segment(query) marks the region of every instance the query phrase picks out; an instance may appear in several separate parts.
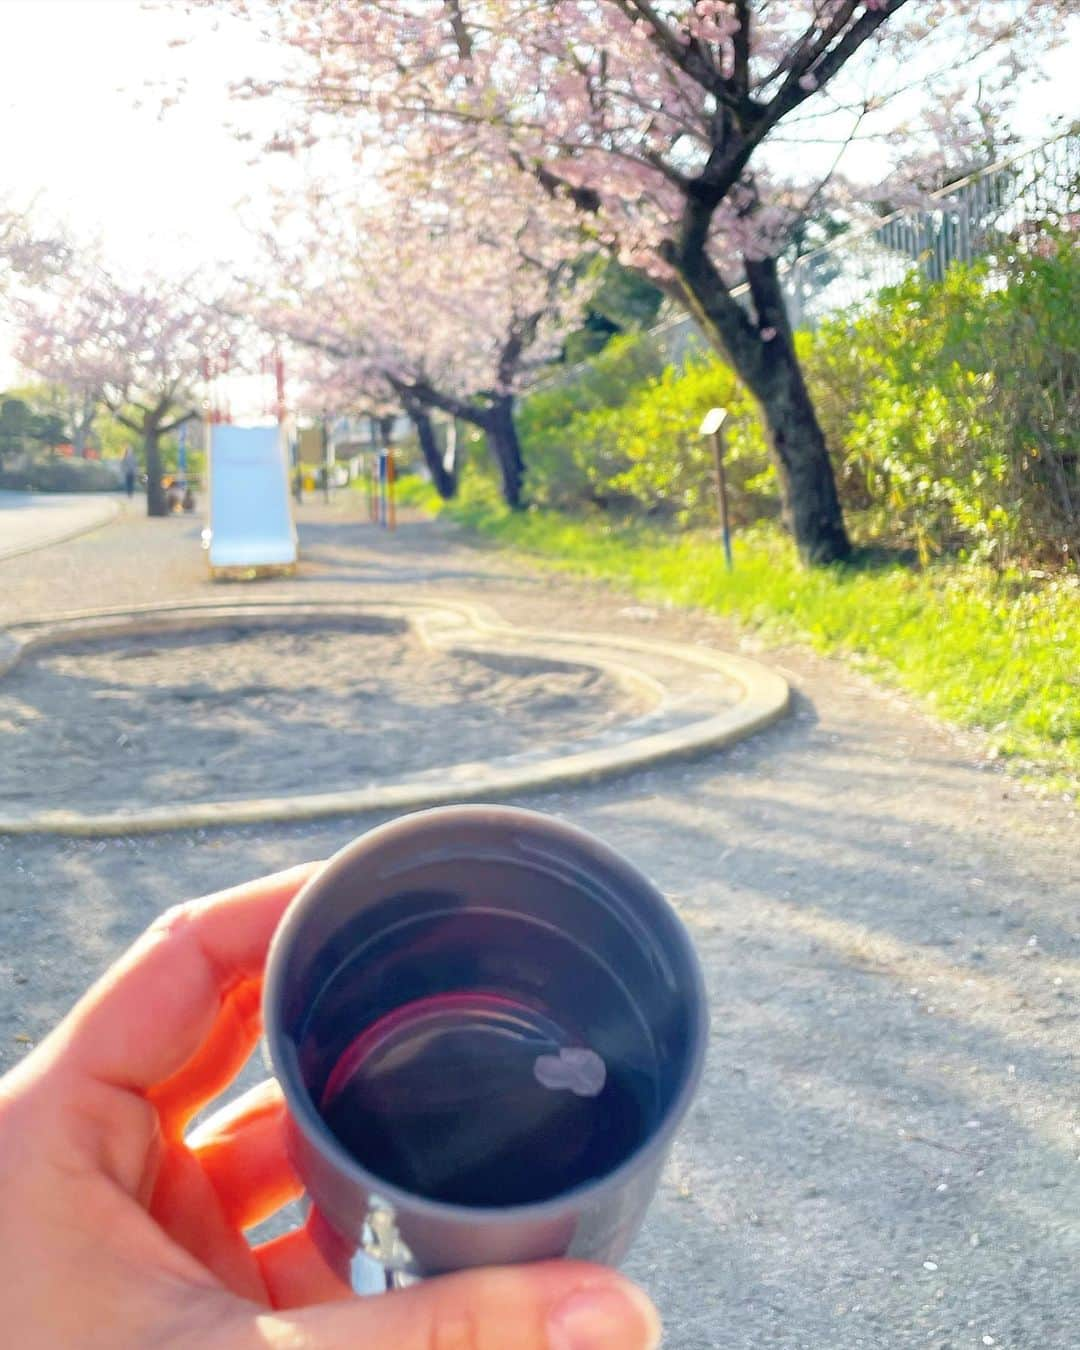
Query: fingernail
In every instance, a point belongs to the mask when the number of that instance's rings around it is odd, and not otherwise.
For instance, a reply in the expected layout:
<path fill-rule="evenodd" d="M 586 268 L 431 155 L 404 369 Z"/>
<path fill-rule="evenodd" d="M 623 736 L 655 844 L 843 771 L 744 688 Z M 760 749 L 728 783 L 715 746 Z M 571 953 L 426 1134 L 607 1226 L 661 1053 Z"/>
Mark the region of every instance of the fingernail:
<path fill-rule="evenodd" d="M 630 1284 L 617 1288 L 609 1287 L 580 1290 L 556 1305 L 549 1316 L 548 1333 L 551 1350 L 656 1350 L 660 1343 L 661 1327 L 658 1314 L 646 1296 Z"/>

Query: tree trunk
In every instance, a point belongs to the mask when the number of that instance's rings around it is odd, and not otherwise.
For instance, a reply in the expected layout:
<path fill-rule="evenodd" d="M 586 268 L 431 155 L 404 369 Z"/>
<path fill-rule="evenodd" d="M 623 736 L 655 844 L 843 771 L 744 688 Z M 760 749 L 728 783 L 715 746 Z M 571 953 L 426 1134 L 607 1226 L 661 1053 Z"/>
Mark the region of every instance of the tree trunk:
<path fill-rule="evenodd" d="M 443 451 L 443 463 L 448 473 L 452 474 L 456 485 L 460 480 L 461 470 L 464 463 L 464 456 L 459 431 L 457 416 L 451 417 L 447 425 L 445 447 Z"/>
<path fill-rule="evenodd" d="M 435 487 L 443 500 L 451 500 L 456 494 L 457 488 L 456 467 L 452 462 L 448 467 L 439 448 L 430 415 L 422 408 L 414 404 L 407 407 L 406 411 L 416 430 L 421 451 Z"/>
<path fill-rule="evenodd" d="M 757 320 L 756 324 L 731 294 L 708 258 L 699 255 L 691 264 L 680 258 L 677 264 L 685 300 L 711 342 L 748 387 L 760 407 L 779 480 L 785 525 L 791 532 L 804 563 L 821 564 L 844 560 L 851 552 L 825 440 L 797 360 L 775 259 L 746 263 Z"/>
<path fill-rule="evenodd" d="M 144 444 L 147 479 L 147 515 L 153 517 L 163 517 L 168 515 L 168 507 L 162 481 L 162 469 L 159 442 L 159 429 L 155 423 L 144 424 Z"/>
<path fill-rule="evenodd" d="M 781 486 L 784 522 L 795 540 L 804 562 L 813 565 L 843 560 L 851 553 L 827 448 L 789 334 L 779 331 L 768 345 L 762 371 L 749 386 L 760 405 Z"/>
<path fill-rule="evenodd" d="M 385 450 L 390 449 L 394 425 L 397 419 L 394 413 L 380 415 L 376 418 L 381 447 Z"/>
<path fill-rule="evenodd" d="M 436 408 L 483 431 L 500 473 L 502 496 L 511 509 L 521 508 L 524 466 L 513 414 L 515 397 L 511 394 L 486 395 L 491 400 L 487 406 L 447 394 L 423 380 L 407 385 L 388 377 L 404 402 L 416 402 L 427 408 Z"/>
<path fill-rule="evenodd" d="M 76 455 L 85 459 L 87 453 L 89 437 L 97 414 L 97 402 L 95 398 L 86 395 L 72 415 L 73 427 L 73 443 Z"/>
<path fill-rule="evenodd" d="M 524 465 L 513 415 L 514 395 L 501 395 L 494 400 L 491 407 L 485 412 L 481 424 L 487 438 L 489 447 L 496 460 L 500 473 L 503 499 L 514 510 L 522 508 L 522 488 L 524 476 Z"/>

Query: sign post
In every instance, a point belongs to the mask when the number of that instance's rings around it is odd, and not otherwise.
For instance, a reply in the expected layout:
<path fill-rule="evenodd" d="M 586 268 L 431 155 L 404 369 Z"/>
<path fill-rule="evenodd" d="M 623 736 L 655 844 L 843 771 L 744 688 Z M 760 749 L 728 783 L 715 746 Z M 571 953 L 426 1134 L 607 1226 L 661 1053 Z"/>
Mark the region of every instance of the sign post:
<path fill-rule="evenodd" d="M 321 425 L 321 434 L 323 458 L 324 499 L 328 504 L 331 499 L 331 468 L 334 462 L 334 453 L 330 437 L 327 418 L 324 413 Z"/>
<path fill-rule="evenodd" d="M 726 479 L 723 454 L 723 434 L 722 427 L 727 415 L 726 408 L 713 408 L 706 415 L 700 427 L 700 434 L 711 438 L 713 449 L 725 557 L 728 570 L 732 570 L 733 565 Z"/>

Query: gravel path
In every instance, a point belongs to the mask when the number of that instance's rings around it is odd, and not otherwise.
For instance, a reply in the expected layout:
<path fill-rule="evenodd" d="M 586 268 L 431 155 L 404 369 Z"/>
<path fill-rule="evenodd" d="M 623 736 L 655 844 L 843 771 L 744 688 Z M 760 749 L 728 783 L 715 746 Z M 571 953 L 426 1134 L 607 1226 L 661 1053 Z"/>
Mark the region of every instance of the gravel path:
<path fill-rule="evenodd" d="M 111 494 L 46 494 L 0 491 L 0 559 L 37 549 L 95 528 L 111 520 L 122 508 L 120 498 Z"/>
<path fill-rule="evenodd" d="M 1076 1079 L 1080 982 L 1080 828 L 1074 803 L 1040 800 L 986 766 L 979 741 L 948 730 L 845 669 L 794 648 L 768 652 L 797 690 L 795 716 L 728 753 L 579 791 L 546 794 L 522 803 L 567 816 L 624 850 L 672 895 L 699 942 L 712 990 L 713 1038 L 705 1085 L 628 1267 L 659 1300 L 672 1350 L 853 1350 L 856 1346 L 1073 1350 L 1080 1321 L 1080 1118 Z M 0 1068 L 23 1053 L 150 918 L 175 900 L 332 850 L 375 821 L 366 819 L 113 841 L 0 840 Z M 640 633 L 731 648 L 756 645 L 726 625 L 697 614 L 649 609 L 612 590 L 516 568 L 495 553 L 464 547 L 448 529 L 411 522 L 387 538 L 335 508 L 306 508 L 300 526 L 305 565 L 297 580 L 250 588 L 241 594 L 457 595 L 485 601 L 516 622 Z M 193 522 L 130 520 L 77 541 L 0 565 L 0 621 L 78 607 L 223 594 L 206 583 Z"/>

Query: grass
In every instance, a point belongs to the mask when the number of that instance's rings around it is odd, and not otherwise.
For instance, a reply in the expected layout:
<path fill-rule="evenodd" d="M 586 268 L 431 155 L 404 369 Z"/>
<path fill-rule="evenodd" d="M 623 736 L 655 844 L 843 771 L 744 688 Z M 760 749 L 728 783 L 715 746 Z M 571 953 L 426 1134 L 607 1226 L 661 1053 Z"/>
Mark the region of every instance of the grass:
<path fill-rule="evenodd" d="M 548 512 L 511 513 L 495 501 L 485 484 L 469 485 L 460 500 L 447 505 L 417 479 L 403 479 L 401 500 L 459 522 L 475 533 L 557 570 L 616 583 L 643 599 L 672 602 L 734 617 L 773 640 L 802 640 L 821 652 L 855 659 L 862 670 L 913 695 L 941 718 L 988 733 L 990 755 L 1042 780 L 1049 791 L 1075 791 L 1080 785 L 1080 583 L 1076 577 L 1038 579 L 950 562 L 919 571 L 897 562 L 803 570 L 786 538 L 774 528 L 750 530 L 734 541 L 735 571 L 727 572 L 717 537 L 703 533 L 678 534 L 639 524 L 614 525 L 599 517 L 579 518 Z"/>

